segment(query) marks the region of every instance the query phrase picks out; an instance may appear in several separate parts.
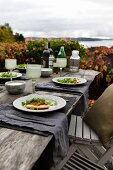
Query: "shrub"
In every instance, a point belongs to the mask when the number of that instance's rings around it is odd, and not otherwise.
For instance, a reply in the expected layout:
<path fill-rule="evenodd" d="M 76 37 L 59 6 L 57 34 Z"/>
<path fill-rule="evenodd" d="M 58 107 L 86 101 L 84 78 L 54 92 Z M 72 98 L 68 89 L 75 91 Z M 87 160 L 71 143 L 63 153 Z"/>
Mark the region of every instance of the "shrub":
<path fill-rule="evenodd" d="M 18 64 L 23 63 L 41 63 L 42 55 L 43 55 L 44 45 L 45 41 L 49 41 L 51 45 L 52 50 L 53 48 L 54 53 L 59 51 L 61 46 L 63 46 L 65 47 L 65 51 L 67 56 L 71 56 L 72 49 L 73 50 L 79 50 L 81 58 L 85 56 L 85 48 L 76 41 L 69 41 L 62 39 L 50 39 L 52 40 L 44 39 L 40 39 L 38 40 L 25 42 L 17 43 L 16 42 L 12 43 L 0 43 L 0 59 L 1 67 L 0 69 L 3 70 L 4 68 L 4 62 L 5 58 L 16 58 L 18 63 Z"/>
<path fill-rule="evenodd" d="M 90 69 L 96 70 L 101 72 L 101 77 L 103 80 L 103 81 L 106 85 L 106 86 L 110 85 L 113 81 L 113 47 L 110 48 L 106 47 L 95 47 L 87 49 L 86 50 L 86 57 L 81 58 L 80 68 L 81 66 L 81 68 Z"/>

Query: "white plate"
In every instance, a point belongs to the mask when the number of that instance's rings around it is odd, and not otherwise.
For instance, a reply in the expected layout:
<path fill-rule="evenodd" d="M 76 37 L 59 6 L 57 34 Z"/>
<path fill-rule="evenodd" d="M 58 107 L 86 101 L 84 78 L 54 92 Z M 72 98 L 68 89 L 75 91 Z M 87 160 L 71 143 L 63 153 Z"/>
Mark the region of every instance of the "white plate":
<path fill-rule="evenodd" d="M 23 75 L 20 73 L 14 72 L 10 72 L 14 75 L 16 74 L 17 76 L 13 78 L 13 79 L 21 77 Z M 10 77 L 5 77 L 7 78 L 3 77 L 0 77 L 0 79 L 10 79 Z M 6 72 L 0 72 L 0 76 L 1 75 L 4 73 L 8 73 Z"/>
<path fill-rule="evenodd" d="M 70 85 L 70 86 L 74 85 L 78 85 L 86 83 L 88 81 L 86 79 L 77 77 L 55 77 L 57 78 L 53 78 L 52 81 L 59 84 L 66 85 Z M 77 78 L 78 79 L 78 83 L 75 84 L 71 83 L 73 84 L 68 83 L 64 83 L 56 81 L 59 79 L 62 80 L 68 78 Z"/>
<path fill-rule="evenodd" d="M 48 112 L 57 110 L 62 108 L 66 105 L 66 101 L 62 98 L 57 96 L 49 95 L 44 95 L 32 94 L 27 96 L 21 97 L 17 99 L 13 102 L 13 106 L 18 109 L 23 111 L 32 112 Z M 39 110 L 33 110 L 27 109 L 24 105 L 23 107 L 22 102 L 26 102 L 26 100 L 29 100 L 33 98 L 41 98 L 45 99 L 49 101 L 55 101 L 56 103 L 56 105 L 55 106 L 51 106 L 47 109 Z"/>

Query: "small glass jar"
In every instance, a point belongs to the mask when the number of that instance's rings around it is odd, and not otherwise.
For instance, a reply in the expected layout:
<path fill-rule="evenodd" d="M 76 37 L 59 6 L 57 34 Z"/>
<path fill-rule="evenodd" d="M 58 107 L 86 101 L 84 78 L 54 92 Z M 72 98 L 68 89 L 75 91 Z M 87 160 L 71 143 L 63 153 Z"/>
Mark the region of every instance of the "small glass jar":
<path fill-rule="evenodd" d="M 70 58 L 70 71 L 73 72 L 78 72 L 79 70 L 80 59 L 79 52 L 78 50 L 73 50 L 72 52 L 72 56 Z"/>

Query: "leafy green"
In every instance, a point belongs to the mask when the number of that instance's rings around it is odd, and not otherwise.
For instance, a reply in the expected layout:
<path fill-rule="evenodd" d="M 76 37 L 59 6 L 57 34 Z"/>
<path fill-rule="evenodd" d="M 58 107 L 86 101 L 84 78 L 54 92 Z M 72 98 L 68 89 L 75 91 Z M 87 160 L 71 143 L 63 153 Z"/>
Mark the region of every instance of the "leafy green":
<path fill-rule="evenodd" d="M 75 78 L 65 78 L 63 79 L 57 79 L 57 83 L 58 82 L 66 84 L 75 84 L 79 82 L 79 79 Z"/>
<path fill-rule="evenodd" d="M 12 78 L 16 78 L 17 76 L 17 74 L 12 74 L 13 73 L 8 72 L 4 72 L 0 74 L 0 78 L 10 78 L 11 76 L 11 73 L 12 75 Z"/>
<path fill-rule="evenodd" d="M 18 63 L 17 68 L 23 69 L 26 69 L 27 65 L 28 64 L 19 64 Z"/>
<path fill-rule="evenodd" d="M 35 102 L 42 104 L 48 104 L 50 106 L 55 106 L 57 103 L 55 101 L 51 101 L 41 98 L 33 98 L 29 100 L 27 100 L 24 102 L 22 102 L 23 107 L 24 106 L 28 104 L 32 104 L 30 103 Z"/>

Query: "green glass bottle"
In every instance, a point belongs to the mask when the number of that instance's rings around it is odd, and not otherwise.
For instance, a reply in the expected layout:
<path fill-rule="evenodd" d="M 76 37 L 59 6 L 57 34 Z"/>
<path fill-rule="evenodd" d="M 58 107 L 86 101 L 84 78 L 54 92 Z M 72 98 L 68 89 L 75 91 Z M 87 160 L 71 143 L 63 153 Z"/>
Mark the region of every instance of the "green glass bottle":
<path fill-rule="evenodd" d="M 66 54 L 64 48 L 64 46 L 61 46 L 60 50 L 58 54 L 58 56 L 56 60 L 57 66 L 58 67 L 60 68 L 60 77 L 62 73 L 62 69 L 66 67 L 67 65 L 67 61 Z"/>
<path fill-rule="evenodd" d="M 61 45 L 60 50 L 57 57 L 60 58 L 66 58 L 66 54 L 64 48 L 64 46 L 62 46 Z"/>

